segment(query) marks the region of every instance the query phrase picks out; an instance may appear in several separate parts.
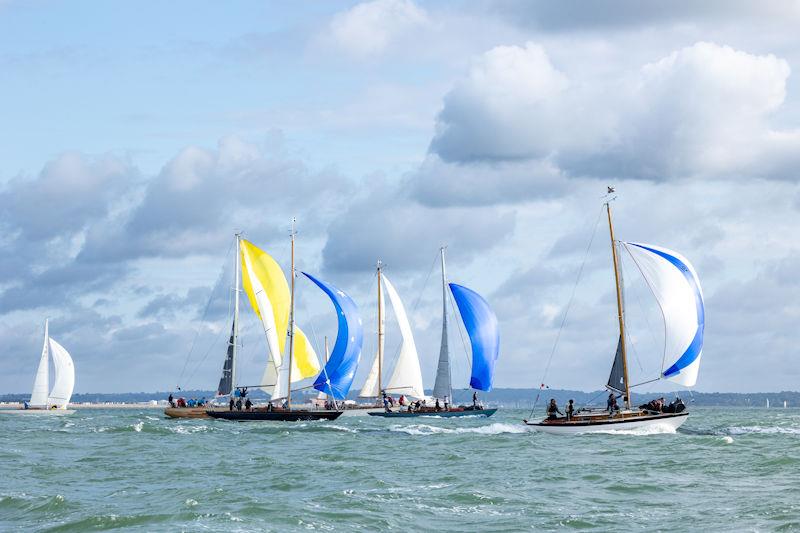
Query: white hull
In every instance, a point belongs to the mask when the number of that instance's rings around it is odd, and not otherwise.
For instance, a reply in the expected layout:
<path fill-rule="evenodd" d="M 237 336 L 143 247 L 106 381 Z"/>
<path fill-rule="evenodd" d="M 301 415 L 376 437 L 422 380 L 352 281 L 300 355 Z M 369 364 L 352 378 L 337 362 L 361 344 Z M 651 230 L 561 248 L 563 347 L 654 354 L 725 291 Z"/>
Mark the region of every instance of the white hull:
<path fill-rule="evenodd" d="M 69 415 L 75 413 L 75 409 L 0 409 L 0 414 L 40 415 L 45 416 L 60 416 Z"/>
<path fill-rule="evenodd" d="M 626 432 L 646 434 L 665 433 L 673 433 L 688 419 L 688 413 L 680 415 L 660 418 L 614 422 L 610 420 L 599 423 L 586 425 L 546 424 L 529 424 L 533 430 L 545 433 L 560 435 L 570 435 L 592 433 L 609 433 Z"/>
<path fill-rule="evenodd" d="M 364 416 L 368 416 L 368 413 L 373 412 L 380 412 L 384 411 L 384 407 L 372 407 L 368 408 L 349 408 L 344 410 L 341 416 L 343 417 Z"/>

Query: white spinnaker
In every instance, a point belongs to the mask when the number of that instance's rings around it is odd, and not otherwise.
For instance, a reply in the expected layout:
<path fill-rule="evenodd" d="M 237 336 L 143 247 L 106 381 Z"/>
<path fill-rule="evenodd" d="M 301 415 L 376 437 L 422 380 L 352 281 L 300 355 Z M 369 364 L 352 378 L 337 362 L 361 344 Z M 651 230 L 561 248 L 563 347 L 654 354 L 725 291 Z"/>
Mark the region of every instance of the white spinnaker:
<path fill-rule="evenodd" d="M 55 340 L 51 338 L 49 339 L 50 351 L 53 357 L 55 372 L 55 380 L 53 388 L 49 396 L 48 403 L 52 406 L 56 406 L 61 409 L 66 409 L 71 398 L 74 389 L 75 377 L 73 360 L 67 350 Z"/>
<path fill-rule="evenodd" d="M 263 286 L 254 272 L 252 266 L 249 254 L 245 252 L 242 255 L 244 259 L 245 267 L 259 310 L 261 321 L 272 361 L 267 360 L 263 374 L 261 384 L 270 384 L 275 383 L 275 386 L 261 387 L 265 392 L 274 395 L 276 386 L 278 386 L 277 373 L 275 369 L 280 367 L 282 363 L 282 355 L 279 348 L 279 343 L 272 305 Z"/>
<path fill-rule="evenodd" d="M 630 243 L 626 242 L 624 245 L 637 265 L 653 293 L 662 311 L 665 324 L 665 348 L 662 375 L 672 381 L 684 386 L 691 387 L 696 383 L 702 351 L 702 340 L 704 324 L 703 295 L 695 270 L 689 261 L 679 253 L 665 248 L 647 244 Z"/>
<path fill-rule="evenodd" d="M 379 373 L 379 366 L 383 368 L 383 361 L 379 362 L 378 358 L 380 354 L 384 353 L 384 335 L 379 335 L 379 343 L 381 344 L 374 358 L 370 371 L 364 384 L 359 394 L 360 397 L 374 398 L 380 396 L 378 373 Z M 379 326 L 379 333 L 384 331 L 385 321 L 385 299 L 381 297 L 379 304 L 380 308 L 379 312 L 381 319 Z"/>
<path fill-rule="evenodd" d="M 48 323 L 46 320 L 43 348 L 33 387 L 31 398 L 29 403 L 33 406 L 38 406 L 47 407 L 49 383 L 49 340 Z"/>
<path fill-rule="evenodd" d="M 384 274 L 383 279 L 402 337 L 402 343 L 399 356 L 392 375 L 386 387 L 387 392 L 394 394 L 404 394 L 416 398 L 425 398 L 419 359 L 412 332 L 403 303 L 393 286 Z"/>

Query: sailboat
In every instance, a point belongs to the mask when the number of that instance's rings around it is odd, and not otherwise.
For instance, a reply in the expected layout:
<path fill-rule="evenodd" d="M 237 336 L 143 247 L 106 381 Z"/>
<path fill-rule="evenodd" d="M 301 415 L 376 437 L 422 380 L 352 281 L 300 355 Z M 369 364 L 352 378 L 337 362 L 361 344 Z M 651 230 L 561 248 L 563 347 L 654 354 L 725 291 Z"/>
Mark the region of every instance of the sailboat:
<path fill-rule="evenodd" d="M 462 321 L 470 339 L 472 355 L 472 373 L 469 385 L 477 391 L 490 391 L 492 387 L 495 363 L 499 354 L 499 331 L 496 317 L 486 301 L 479 294 L 464 286 L 447 282 L 444 250 L 444 246 L 440 249 L 441 259 L 443 305 L 442 336 L 436 379 L 431 400 L 437 401 L 439 409 L 433 405 L 416 408 L 407 408 L 394 411 L 384 409 L 369 411 L 369 416 L 398 417 L 439 416 L 444 417 L 475 416 L 491 416 L 497 409 L 485 409 L 475 401 L 471 406 L 451 407 L 452 398 L 451 373 L 448 343 L 447 318 L 448 288 L 459 310 Z M 410 326 L 401 300 L 393 286 L 384 275 L 383 280 L 398 321 L 403 341 L 398 360 L 391 378 L 385 389 L 381 389 L 380 372 L 382 353 L 382 322 L 379 318 L 379 350 L 373 367 L 378 367 L 374 376 L 371 372 L 364 389 L 376 382 L 377 387 L 366 392 L 386 391 L 428 401 L 423 388 L 419 360 Z M 381 278 L 379 265 L 379 284 Z"/>
<path fill-rule="evenodd" d="M 653 403 L 633 408 L 630 391 L 632 387 L 665 379 L 689 388 L 696 383 L 702 351 L 704 334 L 704 300 L 697 274 L 690 262 L 678 252 L 659 246 L 615 240 L 610 203 L 613 198 L 604 204 L 608 220 L 615 280 L 619 336 L 618 345 L 606 387 L 612 396 L 624 398 L 624 408 L 607 410 L 583 408 L 568 418 L 554 415 L 538 422 L 523 421 L 539 431 L 558 434 L 585 433 L 612 430 L 634 430 L 654 427 L 678 429 L 689 416 L 685 406 L 679 399 L 668 407 L 654 409 Z M 661 309 L 665 327 L 665 345 L 661 369 L 656 378 L 634 385 L 630 385 L 628 369 L 623 288 L 621 281 L 619 252 L 622 248 L 628 253 L 641 273 Z"/>
<path fill-rule="evenodd" d="M 291 235 L 291 287 L 287 282 L 282 270 L 273 258 L 247 241 L 237 238 L 237 256 L 241 255 L 243 286 L 253 309 L 261 321 L 269 347 L 270 357 L 260 384 L 244 386 L 236 384 L 236 343 L 234 338 L 231 362 L 231 384 L 241 394 L 249 388 L 259 387 L 272 395 L 268 406 L 250 409 L 208 410 L 207 414 L 213 418 L 232 420 L 261 420 L 288 421 L 324 419 L 332 420 L 341 415 L 341 410 L 333 409 L 296 408 L 291 405 L 292 383 L 318 375 L 312 387 L 342 401 L 349 391 L 359 359 L 363 337 L 361 321 L 356 305 L 350 297 L 332 285 L 304 272 L 302 273 L 329 296 L 337 312 L 338 328 L 337 339 L 332 353 L 321 373 L 318 359 L 306 336 L 295 322 L 295 233 L 293 227 Z M 238 297 L 235 301 L 235 316 L 238 316 Z M 283 331 L 287 332 L 286 338 L 278 335 Z M 278 401 L 283 401 L 281 406 L 273 405 Z"/>
<path fill-rule="evenodd" d="M 73 361 L 68 351 L 60 344 L 49 336 L 49 320 L 45 320 L 44 342 L 30 400 L 24 404 L 24 409 L 2 410 L 0 413 L 65 415 L 75 413 L 73 409 L 67 409 L 74 389 L 75 377 Z M 51 355 L 53 360 L 55 372 L 55 377 L 52 390 L 49 386 L 49 369 Z"/>

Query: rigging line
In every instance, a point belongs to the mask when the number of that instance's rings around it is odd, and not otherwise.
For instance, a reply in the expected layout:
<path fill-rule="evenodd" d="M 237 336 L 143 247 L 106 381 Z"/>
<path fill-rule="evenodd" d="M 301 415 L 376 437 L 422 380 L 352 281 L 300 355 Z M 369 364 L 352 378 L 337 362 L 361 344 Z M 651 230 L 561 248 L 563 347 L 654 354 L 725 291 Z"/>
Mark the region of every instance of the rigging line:
<path fill-rule="evenodd" d="M 220 284 L 225 273 L 225 265 L 226 265 L 234 243 L 235 241 L 230 244 L 225 256 L 225 260 L 221 269 L 220 273 L 217 278 L 217 282 L 214 287 L 213 287 L 201 318 L 201 323 L 205 321 L 217 288 Z M 181 372 L 178 379 L 178 384 L 182 380 L 192 353 L 198 339 L 200 332 L 200 327 L 196 331 Z"/>
<path fill-rule="evenodd" d="M 427 275 L 421 291 L 418 296 L 415 304 L 411 312 L 412 314 L 415 313 L 428 282 L 437 262 L 439 258 L 438 252 L 435 256 L 430 269 Z M 402 347 L 403 343 L 402 338 L 399 343 L 397 343 L 392 360 L 394 363 L 398 359 L 400 351 Z M 384 356 L 384 361 L 386 360 Z"/>
<path fill-rule="evenodd" d="M 667 325 L 665 313 L 660 301 L 657 296 L 654 288 L 644 273 L 641 267 L 636 259 L 630 251 L 627 246 L 624 246 L 639 271 L 657 303 L 662 316 L 662 318 L 664 325 L 664 343 L 661 369 L 659 373 L 659 378 L 663 374 L 666 358 L 667 336 Z"/>
<path fill-rule="evenodd" d="M 645 309 L 638 292 L 634 291 L 635 297 L 641 311 L 642 316 L 644 319 L 647 326 L 648 331 L 653 339 L 655 345 L 657 346 L 658 342 L 654 333 L 653 329 L 645 311 Z M 640 366 L 640 370 L 644 371 L 641 363 L 638 359 L 638 354 L 637 356 L 637 362 Z M 624 261 L 620 261 L 620 262 L 624 271 L 626 269 Z M 627 249 L 623 244 L 623 248 Z M 631 343 L 633 346 L 633 342 L 631 339 Z M 635 346 L 634 349 L 635 352 Z"/>
<path fill-rule="evenodd" d="M 225 328 L 222 328 L 213 341 L 203 356 L 187 379 L 186 384 L 190 384 L 197 371 L 203 364 L 211 352 L 212 351 L 217 348 L 217 345 L 220 340 L 220 338 L 224 338 Z"/>
<path fill-rule="evenodd" d="M 532 416 L 538 402 L 557 347 L 562 332 L 566 322 L 567 317 L 575 296 L 577 287 L 583 274 L 584 268 L 603 213 L 604 203 L 599 212 L 587 246 L 585 251 L 583 260 L 578 271 L 576 279 L 569 299 L 566 307 L 551 351 L 546 364 L 544 372 L 540 381 L 539 389 L 536 396 L 529 418 Z"/>

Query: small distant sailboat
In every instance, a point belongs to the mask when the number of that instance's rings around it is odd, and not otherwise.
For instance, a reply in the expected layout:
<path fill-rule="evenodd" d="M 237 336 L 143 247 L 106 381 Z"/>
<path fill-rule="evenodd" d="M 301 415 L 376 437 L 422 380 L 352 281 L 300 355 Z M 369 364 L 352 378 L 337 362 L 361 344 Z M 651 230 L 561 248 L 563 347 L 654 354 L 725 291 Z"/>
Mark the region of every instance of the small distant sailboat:
<path fill-rule="evenodd" d="M 349 391 L 357 367 L 363 337 L 361 322 L 356 306 L 352 299 L 339 289 L 308 274 L 302 273 L 329 296 L 337 312 L 339 330 L 333 351 L 321 373 L 318 359 L 306 336 L 295 324 L 295 234 L 293 226 L 291 237 L 291 287 L 287 282 L 282 270 L 273 258 L 247 241 L 237 242 L 237 256 L 241 255 L 243 286 L 248 298 L 264 329 L 270 353 L 270 357 L 260 384 L 246 387 L 236 385 L 236 343 L 234 338 L 230 367 L 232 387 L 238 390 L 254 387 L 261 388 L 272 395 L 268 407 L 239 410 L 207 410 L 210 417 L 230 420 L 292 421 L 325 419 L 332 420 L 343 414 L 339 409 L 315 409 L 295 408 L 291 406 L 292 383 L 318 375 L 312 387 L 331 396 L 335 401 L 344 399 Z M 279 407 L 272 404 L 280 399 L 283 405 Z M 280 337 L 278 332 L 287 331 L 286 337 Z M 238 316 L 238 299 L 234 315 Z M 289 342 L 284 356 L 284 347 Z"/>
<path fill-rule="evenodd" d="M 65 415 L 75 413 L 68 406 L 73 392 L 75 380 L 74 363 L 68 351 L 60 344 L 49 336 L 49 320 L 45 320 L 43 348 L 31 395 L 30 401 L 25 403 L 25 409 L 3 410 L 0 413 Z M 49 386 L 49 368 L 51 355 L 53 360 L 55 372 L 55 377 L 52 390 Z"/>
<path fill-rule="evenodd" d="M 558 434 L 568 434 L 615 430 L 626 430 L 660 426 L 668 426 L 676 429 L 685 422 L 689 413 L 682 402 L 676 402 L 666 409 L 658 411 L 643 406 L 632 408 L 630 389 L 637 385 L 630 385 L 628 371 L 623 290 L 621 279 L 618 249 L 625 249 L 633 259 L 648 285 L 661 309 L 665 325 L 665 349 L 660 376 L 640 384 L 666 379 L 690 388 L 696 383 L 702 351 L 704 334 L 704 300 L 698 277 L 691 263 L 678 252 L 656 246 L 615 240 L 609 201 L 605 203 L 611 240 L 613 266 L 615 276 L 619 332 L 619 341 L 606 389 L 624 399 L 624 409 L 613 411 L 584 408 L 577 412 L 570 419 L 553 416 L 539 422 L 523 421 L 539 431 Z M 667 360 L 674 361 L 669 367 L 663 368 Z"/>
<path fill-rule="evenodd" d="M 452 407 L 451 371 L 448 345 L 447 318 L 448 288 L 454 299 L 471 342 L 472 358 L 472 368 L 470 386 L 477 391 L 490 391 L 492 387 L 495 363 L 499 354 L 499 331 L 496 317 L 486 301 L 479 294 L 464 286 L 447 282 L 444 251 L 444 247 L 440 249 L 441 257 L 443 300 L 442 338 L 436 379 L 433 391 L 435 401 L 444 400 L 438 409 L 432 405 L 417 409 L 401 408 L 397 411 L 371 410 L 369 416 L 392 417 L 408 417 L 431 416 L 449 417 L 472 416 L 491 416 L 497 409 L 485 409 L 476 402 L 469 406 Z M 391 283 L 384 275 L 383 280 L 401 330 L 403 341 L 397 363 L 386 389 L 380 387 L 380 372 L 382 353 L 382 322 L 379 318 L 379 346 L 378 355 L 362 392 L 366 391 L 371 393 L 387 391 L 427 401 L 423 386 L 419 360 L 410 326 L 402 301 Z M 379 283 L 381 277 L 379 264 Z"/>

